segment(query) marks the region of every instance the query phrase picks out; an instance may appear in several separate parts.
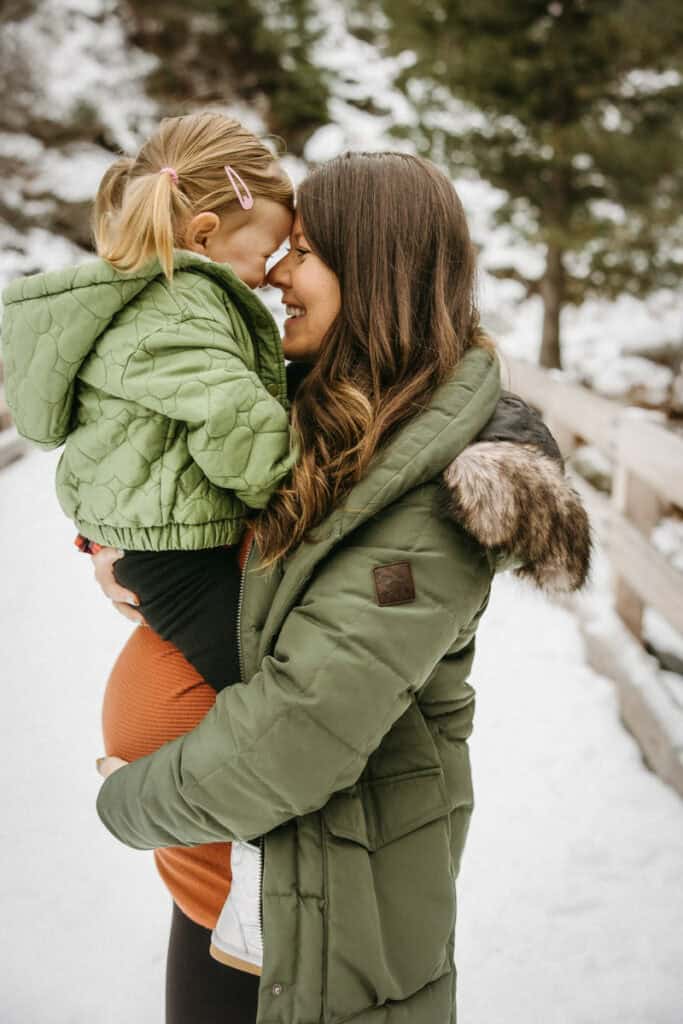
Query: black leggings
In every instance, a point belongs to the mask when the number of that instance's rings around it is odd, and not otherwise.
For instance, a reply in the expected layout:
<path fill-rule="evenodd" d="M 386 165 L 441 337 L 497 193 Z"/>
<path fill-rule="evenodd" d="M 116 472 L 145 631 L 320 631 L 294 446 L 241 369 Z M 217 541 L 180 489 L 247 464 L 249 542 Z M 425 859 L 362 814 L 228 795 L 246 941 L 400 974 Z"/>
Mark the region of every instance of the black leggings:
<path fill-rule="evenodd" d="M 174 904 L 168 951 L 166 981 L 166 1024 L 256 1024 L 259 977 L 224 965 L 213 959 L 209 953 L 211 932 L 193 922 Z"/>

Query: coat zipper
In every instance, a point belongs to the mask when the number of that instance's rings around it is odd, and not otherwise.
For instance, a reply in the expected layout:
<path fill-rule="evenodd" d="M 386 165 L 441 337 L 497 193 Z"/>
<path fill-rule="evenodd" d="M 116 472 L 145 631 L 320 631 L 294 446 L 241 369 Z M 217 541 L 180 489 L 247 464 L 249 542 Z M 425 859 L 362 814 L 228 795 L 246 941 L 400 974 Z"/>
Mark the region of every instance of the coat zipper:
<path fill-rule="evenodd" d="M 247 566 L 253 545 L 253 540 L 248 550 L 241 570 L 237 614 L 237 637 L 238 657 L 241 681 L 246 683 L 241 638 L 242 605 L 245 587 Z M 261 948 L 263 948 L 263 869 L 264 847 L 264 839 L 261 835 L 258 840 L 258 847 L 260 852 L 259 861 L 259 882 L 258 889 L 259 911 L 259 921 Z"/>
<path fill-rule="evenodd" d="M 244 678 L 245 674 L 241 638 L 241 630 L 242 608 L 246 577 L 247 566 L 253 545 L 253 540 L 246 554 L 243 565 L 241 569 L 237 611 L 237 638 L 238 660 L 240 671 L 240 682 L 247 682 Z"/>
<path fill-rule="evenodd" d="M 323 815 L 320 813 L 320 830 L 322 873 L 323 899 L 323 924 L 322 947 L 322 984 L 321 1005 L 322 1019 L 327 1021 L 328 964 L 327 905 L 329 888 L 328 877 L 327 848 L 327 831 Z"/>
<path fill-rule="evenodd" d="M 260 933 L 261 949 L 263 950 L 264 927 L 263 922 L 263 878 L 264 872 L 263 868 L 264 858 L 264 837 L 260 836 L 258 841 L 260 850 L 259 869 L 259 886 L 258 890 L 259 908 L 259 919 Z"/>

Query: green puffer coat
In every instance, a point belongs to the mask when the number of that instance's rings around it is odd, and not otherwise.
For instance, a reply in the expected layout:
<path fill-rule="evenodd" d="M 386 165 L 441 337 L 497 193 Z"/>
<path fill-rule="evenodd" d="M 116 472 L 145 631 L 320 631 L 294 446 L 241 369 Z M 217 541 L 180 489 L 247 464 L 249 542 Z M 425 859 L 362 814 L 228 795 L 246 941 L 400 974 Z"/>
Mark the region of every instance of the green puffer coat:
<path fill-rule="evenodd" d="M 473 802 L 467 742 L 473 724 L 474 692 L 468 682 L 478 622 L 486 607 L 494 571 L 506 561 L 541 584 L 579 586 L 586 574 L 589 542 L 586 514 L 554 461 L 530 447 L 496 440 L 470 444 L 492 415 L 500 391 L 498 362 L 482 350 L 471 350 L 425 411 L 405 425 L 376 459 L 367 475 L 317 530 L 314 543 L 304 543 L 270 576 L 259 572 L 254 549 L 247 564 L 240 625 L 243 683 L 224 689 L 204 721 L 189 734 L 111 775 L 101 788 L 97 807 L 104 824 L 123 842 L 137 849 L 263 837 L 263 970 L 259 990 L 257 1024 L 451 1024 L 455 1021 L 454 888 Z"/>
<path fill-rule="evenodd" d="M 236 542 L 244 529 L 245 505 L 262 509 L 297 457 L 290 440 L 283 354 L 277 326 L 263 304 L 226 264 L 218 264 L 190 252 L 176 252 L 174 282 L 169 285 L 156 261 L 134 274 L 120 274 L 104 261 L 16 280 L 4 291 L 3 340 L 7 400 L 19 432 L 44 449 L 66 444 L 57 472 L 57 493 L 63 509 L 89 539 L 130 550 L 202 549 Z"/>

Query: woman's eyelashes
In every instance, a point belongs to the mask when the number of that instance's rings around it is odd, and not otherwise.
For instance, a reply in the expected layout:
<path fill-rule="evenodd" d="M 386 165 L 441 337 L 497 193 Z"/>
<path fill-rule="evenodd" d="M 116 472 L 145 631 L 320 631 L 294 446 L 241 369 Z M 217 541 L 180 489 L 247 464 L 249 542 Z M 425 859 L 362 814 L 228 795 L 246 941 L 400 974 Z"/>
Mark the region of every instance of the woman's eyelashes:
<path fill-rule="evenodd" d="M 301 244 L 297 245 L 293 245 L 287 242 L 283 247 L 284 254 L 288 254 L 292 252 L 298 257 L 302 257 L 310 253 L 311 249 L 306 246 Z"/>

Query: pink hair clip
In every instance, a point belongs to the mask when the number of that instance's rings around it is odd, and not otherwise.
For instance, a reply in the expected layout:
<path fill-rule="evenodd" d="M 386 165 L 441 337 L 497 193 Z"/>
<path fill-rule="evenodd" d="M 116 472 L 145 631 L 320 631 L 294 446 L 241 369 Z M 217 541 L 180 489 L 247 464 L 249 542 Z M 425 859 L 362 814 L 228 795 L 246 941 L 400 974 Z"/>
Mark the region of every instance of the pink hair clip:
<path fill-rule="evenodd" d="M 160 169 L 159 174 L 163 174 L 165 173 L 169 174 L 175 184 L 178 184 L 178 176 L 177 171 L 173 168 L 169 166 Z"/>
<path fill-rule="evenodd" d="M 236 194 L 238 200 L 242 208 L 249 211 L 254 205 L 254 200 L 248 187 L 240 176 L 231 165 L 225 165 L 224 169 Z M 242 195 L 238 186 L 241 186 L 244 191 Z"/>

